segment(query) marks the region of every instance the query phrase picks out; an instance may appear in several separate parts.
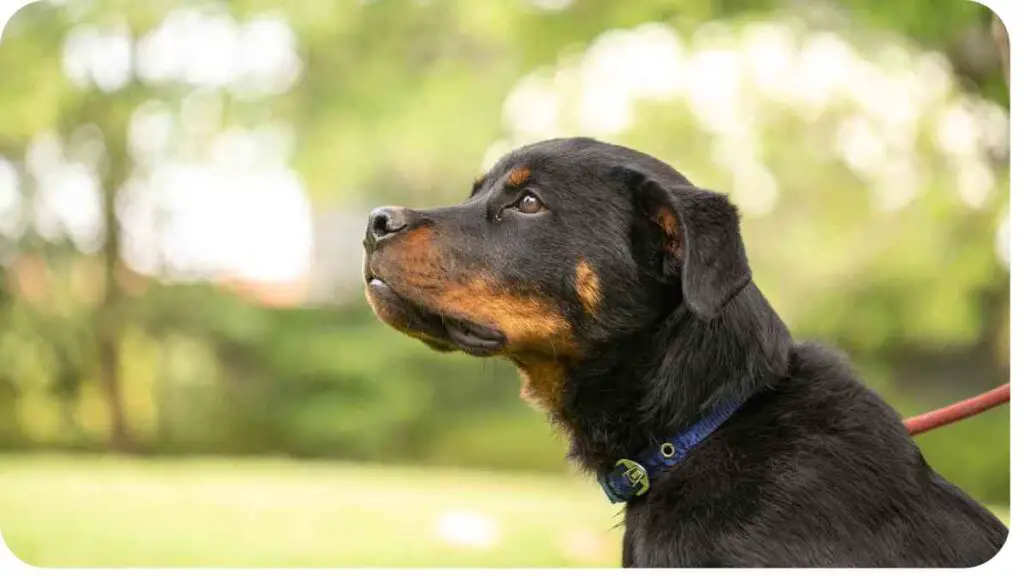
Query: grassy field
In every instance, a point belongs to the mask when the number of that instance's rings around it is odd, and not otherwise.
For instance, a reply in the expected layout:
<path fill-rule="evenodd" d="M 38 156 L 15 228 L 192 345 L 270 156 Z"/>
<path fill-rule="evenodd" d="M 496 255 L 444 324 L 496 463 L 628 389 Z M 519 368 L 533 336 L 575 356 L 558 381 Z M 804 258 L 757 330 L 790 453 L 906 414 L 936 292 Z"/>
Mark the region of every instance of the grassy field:
<path fill-rule="evenodd" d="M 23 560 L 36 566 L 265 567 L 386 566 L 614 566 L 619 560 L 618 508 L 609 505 L 599 487 L 579 479 L 434 469 L 414 469 L 274 460 L 243 460 L 199 459 L 142 461 L 87 457 L 0 457 L 0 530 L 7 545 Z"/>
<path fill-rule="evenodd" d="M 198 459 L 143 461 L 110 458 L 50 456 L 20 457 L 0 456 L 0 529 L 7 544 L 21 559 L 36 566 L 271 567 L 380 566 L 615 566 L 619 558 L 618 508 L 608 505 L 598 487 L 580 479 L 432 469 L 421 469 L 267 460 Z"/>

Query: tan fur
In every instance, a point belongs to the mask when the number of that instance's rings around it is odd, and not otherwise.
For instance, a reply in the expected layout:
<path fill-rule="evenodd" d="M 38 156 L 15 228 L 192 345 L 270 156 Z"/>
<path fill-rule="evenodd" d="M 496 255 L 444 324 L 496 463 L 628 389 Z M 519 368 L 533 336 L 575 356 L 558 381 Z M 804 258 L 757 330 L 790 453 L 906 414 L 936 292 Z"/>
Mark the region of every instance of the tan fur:
<path fill-rule="evenodd" d="M 555 356 L 568 352 L 571 347 L 571 326 L 553 305 L 539 299 L 511 294 L 497 289 L 484 277 L 478 277 L 463 285 L 445 285 L 442 292 L 435 301 L 439 309 L 480 324 L 493 326 L 505 333 L 511 349 L 530 347 L 540 350 L 550 348 Z"/>
<path fill-rule="evenodd" d="M 436 258 L 437 253 L 435 242 L 434 235 L 431 229 L 426 227 L 418 227 L 404 234 L 400 237 L 401 243 L 401 257 L 403 260 L 415 263 L 424 259 L 428 260 Z"/>
<path fill-rule="evenodd" d="M 600 283 L 599 278 L 586 261 L 581 259 L 577 265 L 576 270 L 576 291 L 588 314 L 594 315 L 599 307 L 601 300 Z"/>
<path fill-rule="evenodd" d="M 437 248 L 432 230 L 421 228 L 409 232 L 401 238 L 401 249 L 391 252 L 394 256 L 378 262 L 379 269 L 395 283 L 395 289 L 444 315 L 457 317 L 501 330 L 507 338 L 510 350 L 526 349 L 551 352 L 553 356 L 572 354 L 572 335 L 570 323 L 553 304 L 538 298 L 514 294 L 500 287 L 490 278 L 482 274 L 472 277 L 467 281 L 453 281 L 449 270 L 441 267 L 443 256 Z M 400 272 L 388 274 L 388 270 Z M 387 311 L 378 311 L 379 316 Z"/>
<path fill-rule="evenodd" d="M 536 408 L 550 412 L 554 412 L 559 409 L 561 392 L 564 384 L 565 374 L 563 367 L 555 361 L 538 361 L 517 365 L 521 379 L 520 398 Z"/>
<path fill-rule="evenodd" d="M 525 166 L 520 166 L 510 171 L 507 175 L 505 181 L 509 186 L 519 186 L 525 182 L 530 175 L 530 169 Z"/>
<path fill-rule="evenodd" d="M 668 209 L 662 208 L 656 214 L 654 220 L 664 231 L 666 235 L 666 244 L 665 249 L 670 253 L 678 256 L 682 256 L 682 243 L 679 237 L 679 224 L 675 215 L 671 213 Z"/>

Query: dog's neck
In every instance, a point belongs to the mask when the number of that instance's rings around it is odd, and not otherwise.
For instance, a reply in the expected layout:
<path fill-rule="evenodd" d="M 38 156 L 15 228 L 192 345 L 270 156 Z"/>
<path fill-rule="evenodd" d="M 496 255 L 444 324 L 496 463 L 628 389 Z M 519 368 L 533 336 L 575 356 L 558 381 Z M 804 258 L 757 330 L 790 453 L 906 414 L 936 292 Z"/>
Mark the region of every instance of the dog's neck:
<path fill-rule="evenodd" d="M 605 343 L 568 370 L 561 405 L 554 420 L 568 431 L 570 442 L 570 458 L 589 471 L 601 471 L 613 465 L 619 458 L 630 457 L 658 440 L 692 425 L 717 402 L 742 400 L 771 385 L 786 374 L 792 341 L 787 328 L 754 284 L 750 283 L 709 322 L 698 320 L 683 305 L 650 330 Z"/>

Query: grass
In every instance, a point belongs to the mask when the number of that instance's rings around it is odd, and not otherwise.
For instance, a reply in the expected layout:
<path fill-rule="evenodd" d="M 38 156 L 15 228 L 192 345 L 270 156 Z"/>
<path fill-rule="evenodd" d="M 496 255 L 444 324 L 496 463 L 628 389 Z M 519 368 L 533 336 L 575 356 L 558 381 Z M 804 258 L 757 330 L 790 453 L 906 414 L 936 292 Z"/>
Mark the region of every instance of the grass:
<path fill-rule="evenodd" d="M 23 561 L 38 566 L 110 567 L 117 566 L 178 567 L 474 566 L 479 567 L 524 566 L 615 566 L 619 559 L 618 509 L 609 505 L 598 487 L 580 479 L 436 469 L 420 469 L 274 460 L 199 459 L 142 461 L 112 458 L 49 456 L 0 456 L 0 530 L 8 547 Z"/>
<path fill-rule="evenodd" d="M 480 472 L 269 460 L 199 459 L 141 461 L 108 457 L 0 456 L 0 530 L 8 546 L 24 561 L 37 566 L 113 567 L 118 566 L 177 567 L 263 567 L 390 566 L 394 567 L 615 566 L 619 559 L 618 508 L 609 505 L 598 487 L 581 479 Z M 996 510 L 1008 524 L 1008 512 Z"/>

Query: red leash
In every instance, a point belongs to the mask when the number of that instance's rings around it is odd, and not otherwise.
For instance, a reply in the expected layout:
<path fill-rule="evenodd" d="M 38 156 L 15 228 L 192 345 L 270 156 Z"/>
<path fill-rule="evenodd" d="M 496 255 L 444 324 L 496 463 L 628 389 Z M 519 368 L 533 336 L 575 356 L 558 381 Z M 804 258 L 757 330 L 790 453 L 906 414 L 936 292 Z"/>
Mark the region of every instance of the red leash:
<path fill-rule="evenodd" d="M 904 424 L 911 436 L 916 435 L 975 415 L 1008 402 L 1010 397 L 1010 384 L 1008 383 L 987 392 L 942 408 L 904 420 Z"/>

